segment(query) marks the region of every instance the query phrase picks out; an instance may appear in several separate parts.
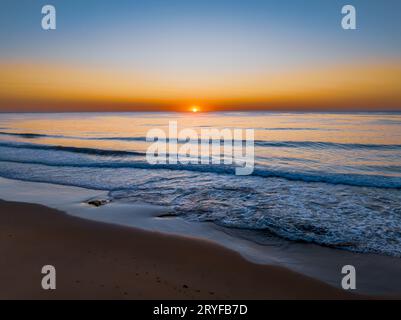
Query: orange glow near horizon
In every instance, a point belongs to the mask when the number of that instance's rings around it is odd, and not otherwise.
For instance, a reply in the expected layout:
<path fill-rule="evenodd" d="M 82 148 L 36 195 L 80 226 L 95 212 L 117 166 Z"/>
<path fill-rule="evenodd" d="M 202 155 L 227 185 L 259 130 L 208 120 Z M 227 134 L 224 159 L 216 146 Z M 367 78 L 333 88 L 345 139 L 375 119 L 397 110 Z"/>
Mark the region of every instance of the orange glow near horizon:
<path fill-rule="evenodd" d="M 266 72 L 250 73 L 245 76 L 217 73 L 213 76 L 192 76 L 182 75 L 137 73 L 119 70 L 111 70 L 69 65 L 26 63 L 10 63 L 0 62 L 0 111 L 148 111 L 180 111 L 201 112 L 227 110 L 302 110 L 306 109 L 317 110 L 346 110 L 354 107 L 369 110 L 401 110 L 401 61 L 397 61 L 363 63 L 288 70 L 280 73 Z M 197 96 L 202 98 L 203 106 L 191 105 L 190 101 L 198 100 Z"/>

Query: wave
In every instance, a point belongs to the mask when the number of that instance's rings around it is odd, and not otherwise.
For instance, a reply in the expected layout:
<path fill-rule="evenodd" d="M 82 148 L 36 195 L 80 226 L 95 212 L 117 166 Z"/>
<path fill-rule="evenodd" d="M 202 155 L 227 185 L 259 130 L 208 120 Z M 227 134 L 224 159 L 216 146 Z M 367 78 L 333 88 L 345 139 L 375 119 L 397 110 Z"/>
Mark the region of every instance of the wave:
<path fill-rule="evenodd" d="M 28 139 L 43 138 L 66 138 L 66 136 L 58 135 L 52 135 L 33 133 L 23 133 L 5 132 L 0 132 L 0 135 L 4 135 L 11 136 L 19 137 Z"/>
<path fill-rule="evenodd" d="M 297 181 L 319 183 L 324 183 L 336 185 L 345 185 L 361 187 L 369 187 L 395 189 L 401 189 L 401 178 L 397 177 L 374 175 L 368 175 L 345 173 L 311 172 L 294 172 L 282 170 L 277 170 L 264 167 L 255 167 L 253 173 L 247 177 L 280 178 L 292 181 Z M 188 164 L 150 164 L 144 161 L 127 162 L 95 161 L 78 162 L 70 161 L 33 160 L 27 160 L 11 159 L 0 155 L 0 161 L 36 165 L 42 165 L 56 167 L 96 168 L 122 169 L 125 168 L 155 170 L 190 171 L 194 172 L 216 174 L 225 174 L 234 175 L 236 166 L 220 165 Z"/>
<path fill-rule="evenodd" d="M 317 142 L 313 141 L 273 141 L 255 140 L 253 145 L 260 147 L 290 148 L 300 148 L 323 149 L 327 149 L 331 148 L 352 150 L 357 149 L 384 150 L 401 150 L 401 144 L 372 144 L 350 143 Z M 132 141 L 146 141 L 146 137 L 112 137 L 108 138 L 95 138 L 101 140 L 109 140 Z M 196 143 L 207 141 L 210 143 L 217 142 L 224 144 L 224 140 L 220 139 L 216 139 L 202 140 L 201 139 L 193 141 Z M 234 140 L 234 142 L 246 144 L 247 140 Z M 184 143 L 188 140 L 179 140 L 180 143 Z M 170 139 L 168 138 L 164 140 L 168 143 Z"/>
<path fill-rule="evenodd" d="M 80 147 L 60 146 L 50 145 L 34 144 L 12 143 L 4 142 L 0 142 L 0 147 L 3 147 L 21 149 L 39 150 L 48 151 L 62 151 L 76 153 L 80 153 L 89 155 L 108 156 L 141 156 L 145 155 L 145 153 L 133 151 L 109 150 L 107 149 L 87 148 Z"/>
<path fill-rule="evenodd" d="M 401 150 L 401 145 L 397 144 L 372 144 L 350 143 L 343 143 L 325 142 L 303 141 L 255 141 L 255 145 L 265 147 L 274 147 L 297 148 L 325 149 L 340 149 L 353 150 L 358 149 L 381 150 Z"/>
<path fill-rule="evenodd" d="M 288 127 L 276 127 L 274 128 L 262 128 L 262 130 L 271 131 L 339 131 L 339 129 L 327 128 L 306 128 Z"/>
<path fill-rule="evenodd" d="M 353 150 L 358 149 L 381 150 L 401 150 L 401 144 L 379 144 L 357 143 L 351 143 L 308 141 L 275 141 L 255 140 L 253 145 L 260 147 L 289 148 L 299 148 L 322 149 L 338 149 Z M 16 133 L 0 132 L 0 135 L 8 135 L 31 139 L 38 138 L 58 138 L 67 139 L 109 141 L 120 141 L 131 142 L 129 141 L 143 142 L 147 141 L 146 137 L 141 136 L 139 137 L 82 137 L 58 135 L 53 135 L 29 133 Z M 197 139 L 190 141 L 183 139 L 181 139 L 177 142 L 182 143 L 190 142 L 199 143 L 208 141 L 210 143 L 217 142 L 224 143 L 224 139 Z M 165 138 L 167 139 L 159 139 L 159 141 L 171 142 L 175 142 L 175 139 Z M 246 144 L 247 140 L 234 140 L 234 142 Z M 117 151 L 123 153 L 126 151 Z"/>
<path fill-rule="evenodd" d="M 0 161 L 63 167 L 122 168 L 151 169 L 149 170 L 161 169 L 201 172 L 223 174 L 235 174 L 235 166 L 223 165 L 181 164 L 161 164 L 151 165 L 144 160 L 145 152 L 117 150 L 50 145 L 0 141 L 0 147 L 19 149 L 68 152 L 72 154 L 81 154 L 99 156 L 95 158 L 65 159 L 61 157 L 49 157 L 49 155 L 38 155 L 39 159 L 32 159 L 32 156 L 28 154 L 22 157 L 13 155 L 4 151 L 0 153 Z M 385 188 L 401 188 L 401 178 L 396 176 L 382 175 L 378 174 L 332 173 L 324 171 L 306 171 L 303 169 L 291 171 L 286 169 L 280 170 L 264 165 L 257 165 L 254 170 L 252 176 L 265 177 L 272 177 L 283 178 L 288 180 L 310 182 L 319 182 L 331 184 L 341 184 L 355 186 Z M 383 149 L 401 146 L 395 145 L 343 144 L 322 142 L 311 142 L 302 141 L 298 142 L 262 142 L 265 144 L 276 145 L 283 145 L 287 146 L 291 144 L 312 146 L 315 148 L 323 148 L 327 145 L 341 147 L 351 149 L 358 147 L 363 148 L 381 148 Z M 100 157 L 116 157 L 116 161 Z M 395 171 L 399 167 L 395 167 L 391 170 Z"/>

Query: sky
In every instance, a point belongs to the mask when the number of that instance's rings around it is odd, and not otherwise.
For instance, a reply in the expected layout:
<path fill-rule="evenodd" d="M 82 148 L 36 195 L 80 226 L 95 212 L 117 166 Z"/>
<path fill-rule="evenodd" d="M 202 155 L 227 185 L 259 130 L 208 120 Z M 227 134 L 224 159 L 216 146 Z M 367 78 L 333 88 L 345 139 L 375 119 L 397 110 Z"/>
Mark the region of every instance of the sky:
<path fill-rule="evenodd" d="M 244 0 L 84 0 L 0 0 L 0 111 L 153 111 L 160 110 L 185 111 L 196 105 L 203 111 L 236 110 L 401 110 L 401 2 L 397 0 Z M 341 8 L 346 4 L 354 4 L 357 14 L 357 30 L 343 30 L 341 26 Z M 55 5 L 57 17 L 57 30 L 44 31 L 41 27 L 42 7 L 47 4 Z"/>

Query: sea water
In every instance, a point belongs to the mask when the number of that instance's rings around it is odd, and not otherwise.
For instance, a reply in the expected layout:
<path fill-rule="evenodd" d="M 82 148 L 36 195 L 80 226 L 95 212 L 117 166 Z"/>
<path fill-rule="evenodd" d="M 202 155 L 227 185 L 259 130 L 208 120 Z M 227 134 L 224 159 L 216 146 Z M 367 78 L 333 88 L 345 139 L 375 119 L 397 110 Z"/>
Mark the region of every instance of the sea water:
<path fill-rule="evenodd" d="M 294 241 L 308 242 L 358 252 L 376 253 L 401 257 L 401 113 L 315 113 L 229 112 L 196 114 L 178 113 L 104 113 L 0 114 L 0 176 L 5 178 L 83 187 L 89 189 L 106 190 L 110 201 L 130 203 L 146 203 L 164 206 L 184 219 L 201 222 L 207 221 L 230 228 L 247 230 L 247 236 L 253 233 L 260 243 L 261 237 L 279 237 Z M 177 121 L 179 128 L 255 129 L 255 167 L 251 176 L 236 176 L 234 166 L 222 164 L 149 164 L 146 160 L 146 153 L 149 143 L 145 141 L 148 130 L 155 128 L 167 130 L 170 121 Z"/>

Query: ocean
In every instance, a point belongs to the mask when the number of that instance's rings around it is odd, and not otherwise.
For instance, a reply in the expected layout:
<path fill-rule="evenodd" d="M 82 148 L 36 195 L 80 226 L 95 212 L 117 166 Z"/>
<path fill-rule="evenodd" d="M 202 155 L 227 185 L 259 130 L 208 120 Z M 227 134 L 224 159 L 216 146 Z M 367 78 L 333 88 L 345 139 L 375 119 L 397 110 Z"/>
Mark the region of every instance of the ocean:
<path fill-rule="evenodd" d="M 220 113 L 74 113 L 0 114 L 0 176 L 9 179 L 73 186 L 108 191 L 108 201 L 128 203 L 146 203 L 165 207 L 178 216 L 189 221 L 209 222 L 232 229 L 244 231 L 260 243 L 264 238 L 275 237 L 364 253 L 373 253 L 401 257 L 401 113 L 295 113 L 261 112 L 227 112 Z M 146 141 L 147 132 L 154 127 L 166 130 L 170 121 L 177 121 L 178 127 L 199 130 L 203 128 L 255 129 L 255 167 L 251 176 L 235 176 L 234 165 L 220 164 L 148 164 L 145 155 L 150 143 Z"/>

